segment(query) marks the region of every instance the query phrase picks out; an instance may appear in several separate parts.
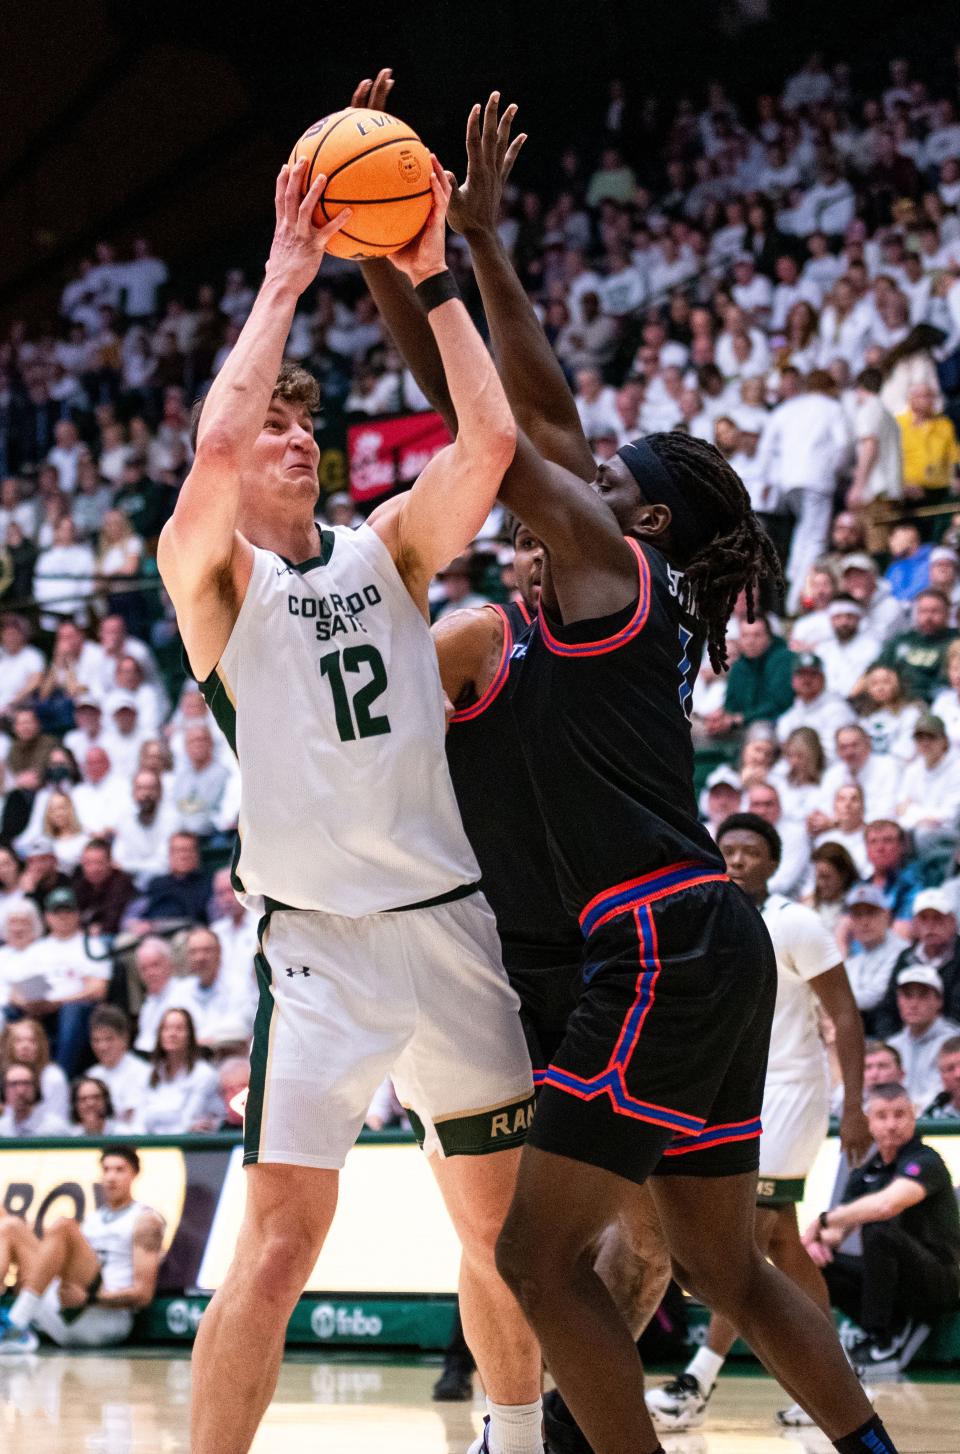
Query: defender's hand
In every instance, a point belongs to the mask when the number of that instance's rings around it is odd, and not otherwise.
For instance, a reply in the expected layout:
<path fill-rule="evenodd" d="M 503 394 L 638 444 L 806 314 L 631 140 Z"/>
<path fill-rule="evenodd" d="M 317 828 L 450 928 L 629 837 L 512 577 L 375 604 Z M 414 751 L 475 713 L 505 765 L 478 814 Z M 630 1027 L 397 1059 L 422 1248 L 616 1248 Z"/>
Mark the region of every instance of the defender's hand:
<path fill-rule="evenodd" d="M 285 164 L 278 175 L 275 194 L 276 227 L 266 270 L 266 277 L 284 281 L 301 293 L 313 282 L 322 261 L 328 241 L 349 219 L 352 210 L 345 208 L 331 221 L 319 229 L 312 219 L 327 177 L 322 174 L 317 177 L 306 194 L 302 196 L 302 185 L 307 163 L 302 158 L 291 167 Z"/>
<path fill-rule="evenodd" d="M 458 186 L 452 173 L 447 174 L 452 189 L 449 216 L 451 226 L 466 237 L 495 231 L 502 192 L 519 152 L 528 137 L 522 133 L 511 142 L 510 132 L 518 107 L 512 103 L 498 120 L 500 92 L 492 92 L 484 109 L 481 123 L 481 109 L 478 104 L 472 108 L 468 118 L 466 140 L 468 162 L 466 179 L 462 186 Z"/>
<path fill-rule="evenodd" d="M 349 105 L 355 107 L 362 107 L 381 111 L 385 110 L 390 92 L 395 84 L 391 68 L 382 68 L 372 81 L 368 78 L 360 82 L 355 89 Z"/>
<path fill-rule="evenodd" d="M 424 226 L 414 239 L 400 250 L 389 255 L 389 261 L 409 278 L 415 287 L 427 278 L 446 269 L 445 242 L 445 222 L 451 194 L 450 182 L 435 155 L 431 153 L 431 186 L 433 197 L 431 211 Z"/>
<path fill-rule="evenodd" d="M 859 1106 L 853 1105 L 849 1110 L 845 1109 L 840 1122 L 839 1133 L 840 1144 L 850 1166 L 854 1167 L 860 1165 L 865 1159 L 873 1142 L 866 1116 Z"/>

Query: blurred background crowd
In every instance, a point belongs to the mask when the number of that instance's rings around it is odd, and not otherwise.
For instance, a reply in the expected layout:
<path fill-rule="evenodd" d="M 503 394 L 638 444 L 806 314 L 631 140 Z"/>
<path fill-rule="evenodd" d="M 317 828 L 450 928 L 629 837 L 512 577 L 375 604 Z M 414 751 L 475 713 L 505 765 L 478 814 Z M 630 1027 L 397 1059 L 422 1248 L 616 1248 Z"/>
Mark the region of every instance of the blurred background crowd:
<path fill-rule="evenodd" d="M 516 169 L 499 228 L 565 372 L 598 462 L 636 435 L 677 428 L 712 442 L 736 467 L 784 560 L 787 591 L 750 624 L 742 602 L 730 625 L 730 672 L 701 671 L 692 705 L 701 811 L 711 827 L 742 806 L 776 825 L 785 849 L 773 889 L 811 903 L 838 937 L 868 1034 L 869 1076 L 903 1079 L 919 1111 L 960 1118 L 960 124 L 960 47 L 937 43 L 924 64 L 898 56 L 868 75 L 841 57 L 799 57 L 778 90 L 735 100 L 716 80 L 665 108 L 614 78 L 581 145 Z M 255 1004 L 255 924 L 233 895 L 229 869 L 239 808 L 237 767 L 182 659 L 176 624 L 156 572 L 155 543 L 191 464 L 189 413 L 234 346 L 259 280 L 239 266 L 190 284 L 141 236 L 121 246 L 105 238 L 64 278 L 56 317 L 25 313 L 0 338 L 0 959 L 2 1135 L 211 1131 L 238 1125 Z M 287 351 L 321 380 L 322 520 L 353 525 L 405 475 L 389 452 L 376 492 L 357 488 L 346 440 L 426 410 L 353 266 L 328 259 L 295 319 Z M 508 596 L 514 588 L 507 524 L 496 510 L 472 548 L 436 578 L 434 612 Z M 482 327 L 466 249 L 451 236 L 449 260 Z M 397 1122 L 401 1112 L 386 1085 L 369 1114 L 373 1127 Z"/>

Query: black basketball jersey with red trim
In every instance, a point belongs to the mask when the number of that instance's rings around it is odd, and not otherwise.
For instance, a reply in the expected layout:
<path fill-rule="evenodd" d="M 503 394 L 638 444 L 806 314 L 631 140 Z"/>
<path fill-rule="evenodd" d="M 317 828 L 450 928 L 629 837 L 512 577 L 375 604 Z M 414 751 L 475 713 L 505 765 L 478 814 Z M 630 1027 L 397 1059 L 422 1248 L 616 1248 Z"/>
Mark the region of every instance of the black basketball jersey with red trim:
<path fill-rule="evenodd" d="M 509 704 L 514 642 L 530 627 L 530 616 L 522 605 L 511 601 L 506 607 L 492 606 L 504 620 L 504 641 L 498 671 L 479 701 L 453 714 L 447 735 L 447 761 L 465 829 L 482 871 L 481 887 L 496 916 L 507 969 L 543 964 L 543 968 L 577 962 L 582 942 L 576 920 L 563 906 L 541 814 L 519 738 L 518 724 Z"/>
<path fill-rule="evenodd" d="M 511 704 L 547 834 L 563 902 L 589 932 L 589 915 L 583 915 L 593 899 L 656 871 L 689 865 L 724 871 L 723 859 L 697 815 L 693 784 L 693 751 L 688 718 L 702 647 L 702 628 L 683 600 L 683 577 L 650 544 L 627 538 L 638 565 L 638 593 L 634 604 L 610 617 L 563 626 L 548 618 L 542 607 L 538 619 L 513 648 Z"/>

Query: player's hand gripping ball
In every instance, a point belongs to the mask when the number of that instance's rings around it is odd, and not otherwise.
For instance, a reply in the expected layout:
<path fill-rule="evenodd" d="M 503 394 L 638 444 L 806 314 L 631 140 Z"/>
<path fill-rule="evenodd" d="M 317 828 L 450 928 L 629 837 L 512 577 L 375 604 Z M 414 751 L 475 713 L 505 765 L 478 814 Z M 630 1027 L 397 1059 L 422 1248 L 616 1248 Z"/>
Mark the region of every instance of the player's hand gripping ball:
<path fill-rule="evenodd" d="M 341 257 L 355 259 L 385 256 L 408 244 L 422 228 L 431 210 L 431 162 L 428 150 L 408 124 L 383 111 L 349 106 L 316 122 L 296 142 L 288 162 L 291 167 L 301 158 L 307 161 L 302 183 L 304 196 L 320 173 L 327 177 L 313 220 L 318 227 L 333 219 L 342 208 L 349 207 L 352 215 L 342 230 L 330 238 L 326 251 Z"/>

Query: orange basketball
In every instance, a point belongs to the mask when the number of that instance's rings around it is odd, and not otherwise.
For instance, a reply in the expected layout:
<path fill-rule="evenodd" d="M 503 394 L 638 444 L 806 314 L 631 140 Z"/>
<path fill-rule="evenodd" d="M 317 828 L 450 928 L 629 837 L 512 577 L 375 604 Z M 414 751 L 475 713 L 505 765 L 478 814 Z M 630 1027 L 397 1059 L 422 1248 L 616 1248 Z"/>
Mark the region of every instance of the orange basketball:
<path fill-rule="evenodd" d="M 429 153 L 414 131 L 401 120 L 384 112 L 349 107 L 315 122 L 298 140 L 288 161 L 291 166 L 303 157 L 308 162 L 302 187 L 305 193 L 319 173 L 326 174 L 327 181 L 314 217 L 317 226 L 332 219 L 343 207 L 350 206 L 352 214 L 344 228 L 330 239 L 327 250 L 336 256 L 354 259 L 388 255 L 408 243 L 423 227 L 431 208 L 431 162 Z"/>

